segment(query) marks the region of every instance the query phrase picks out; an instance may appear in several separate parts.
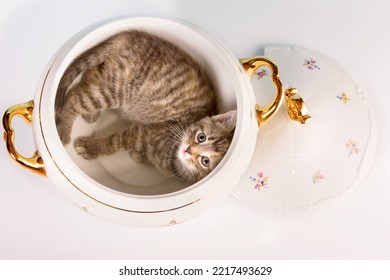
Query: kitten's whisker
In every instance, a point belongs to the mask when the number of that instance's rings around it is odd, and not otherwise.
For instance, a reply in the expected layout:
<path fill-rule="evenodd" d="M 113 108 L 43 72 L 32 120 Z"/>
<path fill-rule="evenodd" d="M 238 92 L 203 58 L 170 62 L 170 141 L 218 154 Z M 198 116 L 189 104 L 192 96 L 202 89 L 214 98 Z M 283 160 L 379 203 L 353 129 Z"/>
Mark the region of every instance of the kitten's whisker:
<path fill-rule="evenodd" d="M 167 124 L 170 129 L 170 132 L 164 131 L 165 134 L 169 136 L 173 136 L 173 138 L 179 142 L 181 142 L 183 138 L 183 131 L 179 131 L 179 130 L 174 124 L 170 123 Z"/>
<path fill-rule="evenodd" d="M 182 133 L 184 133 L 185 130 L 180 121 L 177 122 L 177 123 L 180 127 Z M 179 129 L 179 128 L 178 127 L 178 129 Z"/>
<path fill-rule="evenodd" d="M 184 166 L 180 165 L 179 167 L 175 167 L 174 173 L 175 173 L 178 180 L 182 182 L 185 182 L 186 180 L 186 174 Z"/>
<path fill-rule="evenodd" d="M 175 132 L 175 131 L 171 129 L 167 131 L 163 130 L 165 131 L 161 131 L 167 136 L 171 136 L 170 137 L 174 136 L 172 137 L 176 140 L 180 139 L 180 135 Z"/>
<path fill-rule="evenodd" d="M 175 132 L 180 135 L 183 133 L 183 130 L 179 130 L 181 129 L 177 126 L 171 123 L 169 125 L 171 129 Z"/>

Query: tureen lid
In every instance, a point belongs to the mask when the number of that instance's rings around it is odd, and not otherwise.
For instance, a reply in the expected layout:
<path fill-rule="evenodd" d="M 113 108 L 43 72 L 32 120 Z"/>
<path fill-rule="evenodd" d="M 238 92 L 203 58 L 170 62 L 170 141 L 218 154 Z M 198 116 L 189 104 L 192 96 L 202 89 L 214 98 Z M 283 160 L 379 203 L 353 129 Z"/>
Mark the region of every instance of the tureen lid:
<path fill-rule="evenodd" d="M 272 59 L 278 66 L 284 88 L 297 88 L 307 107 L 310 120 L 305 124 L 291 121 L 283 106 L 273 119 L 260 129 L 254 153 L 250 164 L 233 193 L 237 197 L 253 207 L 270 212 L 283 213 L 304 212 L 336 200 L 355 189 L 366 175 L 374 156 L 375 136 L 374 119 L 365 95 L 346 70 L 324 55 L 305 48 L 278 45 L 265 48 L 264 55 Z M 262 99 L 259 103 L 263 104 L 273 97 L 273 86 L 266 77 L 269 73 L 268 69 L 260 68 L 254 76 L 252 82 L 257 99 Z"/>

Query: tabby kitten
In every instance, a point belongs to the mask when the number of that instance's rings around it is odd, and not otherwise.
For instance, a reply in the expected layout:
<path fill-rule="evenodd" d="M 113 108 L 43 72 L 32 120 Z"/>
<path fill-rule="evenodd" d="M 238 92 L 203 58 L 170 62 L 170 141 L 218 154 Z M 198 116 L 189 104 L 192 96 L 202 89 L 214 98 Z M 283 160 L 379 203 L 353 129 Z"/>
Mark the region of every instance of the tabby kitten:
<path fill-rule="evenodd" d="M 74 143 L 77 152 L 86 159 L 94 159 L 103 155 L 108 155 L 122 149 L 129 150 L 131 156 L 136 162 L 153 165 L 164 174 L 171 177 L 175 176 L 187 181 L 196 182 L 204 177 L 215 168 L 225 154 L 233 137 L 236 121 L 236 110 L 217 116 L 215 90 L 209 77 L 196 61 L 178 47 L 167 41 L 156 36 L 140 31 L 126 31 L 113 36 L 83 53 L 70 64 L 60 81 L 55 104 L 57 129 L 63 145 L 70 143 L 73 123 L 79 114 L 89 123 L 95 122 L 104 109 L 115 109 L 128 124 L 122 131 L 103 137 L 79 137 Z"/>

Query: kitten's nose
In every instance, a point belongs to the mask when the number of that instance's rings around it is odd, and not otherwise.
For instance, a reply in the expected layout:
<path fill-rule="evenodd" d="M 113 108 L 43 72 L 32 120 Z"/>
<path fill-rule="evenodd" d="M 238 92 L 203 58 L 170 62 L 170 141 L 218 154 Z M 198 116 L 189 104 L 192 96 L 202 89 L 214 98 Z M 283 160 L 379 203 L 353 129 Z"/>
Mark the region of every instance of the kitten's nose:
<path fill-rule="evenodd" d="M 185 152 L 189 154 L 190 155 L 192 155 L 191 148 L 189 145 Z"/>

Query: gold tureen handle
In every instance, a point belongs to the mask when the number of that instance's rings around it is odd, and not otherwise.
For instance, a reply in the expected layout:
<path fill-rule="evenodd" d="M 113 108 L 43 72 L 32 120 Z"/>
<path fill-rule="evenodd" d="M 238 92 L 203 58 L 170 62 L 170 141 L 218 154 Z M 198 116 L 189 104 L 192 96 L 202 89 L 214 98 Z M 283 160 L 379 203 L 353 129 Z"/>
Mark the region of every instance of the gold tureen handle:
<path fill-rule="evenodd" d="M 25 103 L 15 105 L 9 108 L 5 113 L 3 117 L 3 126 L 5 131 L 4 134 L 4 138 L 9 155 L 19 164 L 33 172 L 46 177 L 46 170 L 42 159 L 38 152 L 39 151 L 35 151 L 32 157 L 25 157 L 18 153 L 16 149 L 14 144 L 15 132 L 11 124 L 12 120 L 14 116 L 18 116 L 22 118 L 27 124 L 30 124 L 32 120 L 32 115 L 34 107 L 33 100 Z"/>
<path fill-rule="evenodd" d="M 283 87 L 279 77 L 278 69 L 276 65 L 266 57 L 258 56 L 242 59 L 239 60 L 251 79 L 255 73 L 257 69 L 263 66 L 267 66 L 272 72 L 271 77 L 272 81 L 276 88 L 276 94 L 274 99 L 272 103 L 268 106 L 264 107 L 256 103 L 256 109 L 257 119 L 259 126 L 263 125 L 277 112 L 281 105 L 283 101 Z"/>

